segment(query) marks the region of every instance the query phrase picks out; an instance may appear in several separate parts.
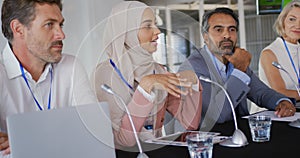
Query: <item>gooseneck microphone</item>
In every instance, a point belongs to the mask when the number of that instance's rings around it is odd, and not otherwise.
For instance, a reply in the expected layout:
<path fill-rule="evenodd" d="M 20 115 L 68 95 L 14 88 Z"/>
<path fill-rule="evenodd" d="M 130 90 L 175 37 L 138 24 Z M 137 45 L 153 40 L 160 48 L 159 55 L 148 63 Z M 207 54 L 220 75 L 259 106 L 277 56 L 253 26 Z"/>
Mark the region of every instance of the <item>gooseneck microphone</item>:
<path fill-rule="evenodd" d="M 108 86 L 109 85 L 104 84 L 100 86 L 102 87 L 101 88 L 106 92 L 114 96 L 116 96 L 124 107 L 129 119 L 131 125 L 133 130 L 137 145 L 139 150 L 139 154 L 138 154 L 137 158 L 148 158 L 148 156 L 143 152 L 140 141 L 139 140 L 135 127 L 130 113 L 123 99 Z"/>
<path fill-rule="evenodd" d="M 221 88 L 224 92 L 226 96 L 228 101 L 229 101 L 231 108 L 234 121 L 235 129 L 234 133 L 233 133 L 232 137 L 220 143 L 220 145 L 230 147 L 239 147 L 247 145 L 248 143 L 247 139 L 243 132 L 240 130 L 238 128 L 237 122 L 236 115 L 232 101 L 229 95 L 226 90 L 223 86 L 216 82 L 211 80 L 211 79 L 201 76 L 200 75 L 199 79 L 206 82 L 217 85 L 217 86 Z"/>
<path fill-rule="evenodd" d="M 297 91 L 299 96 L 300 96 L 300 93 L 298 85 L 293 79 L 288 71 L 285 70 L 278 62 L 274 61 L 273 60 L 272 65 L 278 69 L 283 71 L 284 72 L 288 75 L 290 79 L 293 83 Z M 289 123 L 289 125 L 293 127 L 300 128 L 300 119 L 298 119 L 294 121 Z"/>
<path fill-rule="evenodd" d="M 289 72 L 284 69 L 278 62 L 274 61 L 273 60 L 272 65 L 278 69 L 283 71 L 284 72 L 288 75 L 290 79 L 293 83 L 297 91 L 299 96 L 300 96 L 300 93 L 298 85 L 293 79 L 289 73 Z"/>

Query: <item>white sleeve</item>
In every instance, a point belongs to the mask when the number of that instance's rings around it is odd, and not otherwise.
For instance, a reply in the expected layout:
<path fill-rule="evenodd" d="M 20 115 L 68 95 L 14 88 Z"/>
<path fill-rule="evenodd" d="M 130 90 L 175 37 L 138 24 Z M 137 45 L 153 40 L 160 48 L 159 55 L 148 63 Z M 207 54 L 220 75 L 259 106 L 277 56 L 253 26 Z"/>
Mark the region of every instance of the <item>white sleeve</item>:
<path fill-rule="evenodd" d="M 147 93 L 143 88 L 138 85 L 137 89 L 149 102 L 153 103 L 154 100 L 156 96 L 155 93 L 154 94 L 151 90 L 151 94 Z"/>

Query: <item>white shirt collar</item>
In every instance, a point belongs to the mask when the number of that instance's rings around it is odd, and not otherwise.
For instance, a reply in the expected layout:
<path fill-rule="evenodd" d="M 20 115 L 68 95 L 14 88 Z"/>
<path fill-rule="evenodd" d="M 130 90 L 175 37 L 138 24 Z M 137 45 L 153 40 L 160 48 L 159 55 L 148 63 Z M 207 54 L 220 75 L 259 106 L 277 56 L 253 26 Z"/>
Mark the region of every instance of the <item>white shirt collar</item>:
<path fill-rule="evenodd" d="M 2 56 L 3 56 L 2 61 L 1 61 L 6 68 L 7 72 L 7 75 L 9 79 L 13 79 L 14 78 L 22 75 L 22 71 L 21 73 L 19 62 L 12 51 L 8 42 L 7 43 L 3 51 Z M 44 80 L 46 77 L 49 71 L 52 67 L 52 65 L 51 64 L 47 64 L 45 68 L 45 70 L 41 76 L 39 80 L 40 81 Z M 30 76 L 30 78 L 32 78 L 30 74 L 24 68 L 24 74 L 25 72 L 26 76 Z"/>

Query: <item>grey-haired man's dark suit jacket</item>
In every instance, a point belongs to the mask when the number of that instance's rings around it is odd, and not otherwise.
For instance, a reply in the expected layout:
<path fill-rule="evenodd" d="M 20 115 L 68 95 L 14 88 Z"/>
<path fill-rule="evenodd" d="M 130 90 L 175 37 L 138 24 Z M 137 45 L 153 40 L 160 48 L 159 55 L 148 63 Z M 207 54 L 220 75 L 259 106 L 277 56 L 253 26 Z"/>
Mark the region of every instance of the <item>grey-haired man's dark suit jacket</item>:
<path fill-rule="evenodd" d="M 186 70 L 193 70 L 197 74 L 198 78 L 200 75 L 210 79 L 224 86 L 228 93 L 232 101 L 236 111 L 237 116 L 241 116 L 248 115 L 249 113 L 247 102 L 247 98 L 255 103 L 260 106 L 271 110 L 275 109 L 277 101 L 282 98 L 288 98 L 281 94 L 280 94 L 269 88 L 248 68 L 246 72 L 251 79 L 249 86 L 243 82 L 238 78 L 232 75 L 224 82 L 221 77 L 209 55 L 207 51 L 203 48 L 198 51 L 198 50 L 191 54 L 185 62 L 180 66 L 179 71 Z M 200 129 L 205 130 L 209 130 L 216 123 L 222 123 L 226 121 L 232 120 L 232 114 L 229 102 L 226 98 L 225 93 L 219 87 L 214 84 L 209 83 L 201 81 L 203 88 L 202 117 Z"/>

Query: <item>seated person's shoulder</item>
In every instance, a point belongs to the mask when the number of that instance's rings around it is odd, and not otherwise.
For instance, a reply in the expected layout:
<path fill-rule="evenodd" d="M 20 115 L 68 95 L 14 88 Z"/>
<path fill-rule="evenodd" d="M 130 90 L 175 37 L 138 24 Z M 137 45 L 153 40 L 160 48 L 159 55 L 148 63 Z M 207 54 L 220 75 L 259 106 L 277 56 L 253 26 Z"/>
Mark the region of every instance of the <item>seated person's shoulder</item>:
<path fill-rule="evenodd" d="M 112 65 L 111 65 L 109 60 L 104 60 L 106 61 L 103 61 L 97 64 L 95 72 L 97 73 L 97 72 L 112 71 L 113 69 L 112 70 Z"/>
<path fill-rule="evenodd" d="M 78 58 L 76 56 L 69 54 L 62 54 L 62 60 L 61 58 L 60 62 L 72 62 L 72 63 Z"/>
<path fill-rule="evenodd" d="M 62 54 L 62 56 L 61 60 L 57 63 L 53 64 L 53 65 L 57 72 L 58 71 L 66 72 L 70 71 L 74 71 L 75 68 L 78 71 L 85 71 L 80 59 L 73 55 L 67 54 Z"/>
<path fill-rule="evenodd" d="M 204 60 L 202 54 L 199 52 L 202 51 L 197 49 L 195 50 L 191 53 L 187 59 L 187 61 L 191 62 L 191 63 L 195 62 L 199 62 L 203 60 Z"/>
<path fill-rule="evenodd" d="M 203 59 L 202 55 L 199 52 L 199 50 L 194 50 L 196 51 L 193 51 L 190 55 L 180 66 L 179 71 L 188 70 L 194 70 L 195 65 L 197 68 L 197 66 Z"/>
<path fill-rule="evenodd" d="M 106 60 L 104 61 L 103 61 L 97 64 L 97 65 L 93 73 L 91 74 L 97 79 L 108 79 L 114 77 L 114 78 L 117 77 L 118 79 L 118 76 L 116 75 L 112 75 L 115 74 L 115 71 L 109 61 L 110 60 Z"/>
<path fill-rule="evenodd" d="M 62 54 L 61 60 L 57 63 L 53 64 L 55 68 L 56 67 L 63 65 L 66 69 L 68 66 L 72 66 L 72 68 L 76 60 L 76 57 L 74 55 L 66 54 Z"/>

